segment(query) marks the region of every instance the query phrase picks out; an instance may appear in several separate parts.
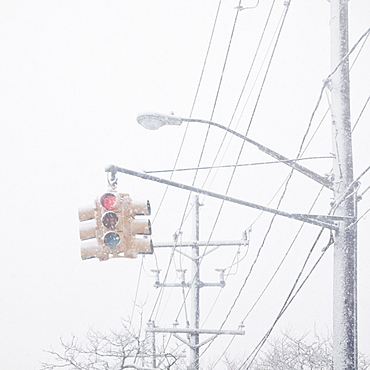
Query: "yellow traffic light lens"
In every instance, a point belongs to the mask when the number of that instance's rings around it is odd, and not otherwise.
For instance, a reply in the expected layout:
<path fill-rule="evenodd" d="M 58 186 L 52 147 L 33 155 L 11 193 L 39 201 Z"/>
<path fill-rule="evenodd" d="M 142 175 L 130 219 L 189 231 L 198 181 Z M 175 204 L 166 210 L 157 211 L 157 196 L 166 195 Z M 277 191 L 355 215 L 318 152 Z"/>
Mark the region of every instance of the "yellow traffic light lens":
<path fill-rule="evenodd" d="M 121 239 L 120 237 L 117 233 L 113 232 L 109 232 L 104 235 L 104 243 L 107 247 L 111 249 L 115 249 L 119 244 Z"/>
<path fill-rule="evenodd" d="M 114 230 L 118 222 L 118 215 L 113 212 L 108 212 L 104 214 L 102 218 L 102 222 L 103 224 L 107 229 Z"/>
<path fill-rule="evenodd" d="M 106 193 L 100 198 L 100 202 L 103 207 L 108 210 L 113 210 L 115 207 L 117 199 L 115 194 L 111 193 Z"/>

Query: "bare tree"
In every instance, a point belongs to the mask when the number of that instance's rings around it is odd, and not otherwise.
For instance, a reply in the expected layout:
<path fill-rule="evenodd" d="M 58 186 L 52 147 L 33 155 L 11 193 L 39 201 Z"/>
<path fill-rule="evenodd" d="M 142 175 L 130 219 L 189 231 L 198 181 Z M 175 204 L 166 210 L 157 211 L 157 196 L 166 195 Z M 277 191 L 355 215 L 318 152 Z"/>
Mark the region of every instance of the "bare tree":
<path fill-rule="evenodd" d="M 333 370 L 333 346 L 331 340 L 315 334 L 313 340 L 307 340 L 308 335 L 296 336 L 286 331 L 279 337 L 268 342 L 266 349 L 260 351 L 255 358 L 251 356 L 247 358 L 236 360 L 229 357 L 225 359 L 226 368 L 229 370 L 283 370 L 290 369 L 313 370 Z M 370 368 L 370 362 L 368 358 L 361 354 L 359 357 L 359 370 L 365 370 Z"/>
<path fill-rule="evenodd" d="M 119 370 L 129 368 L 133 368 L 140 369 L 145 367 L 149 368 L 153 357 L 153 347 L 148 338 L 140 339 L 139 333 L 135 333 L 124 326 L 120 332 L 111 331 L 107 334 L 92 329 L 88 331 L 86 337 L 82 342 L 75 335 L 68 341 L 60 339 L 61 347 L 60 351 L 51 350 L 45 351 L 54 359 L 50 362 L 41 362 L 42 370 L 49 370 L 61 368 L 69 370 Z M 167 346 L 157 346 L 155 356 L 157 364 L 156 368 L 161 369 L 180 369 L 179 365 L 183 362 L 181 353 L 179 348 L 165 351 Z"/>

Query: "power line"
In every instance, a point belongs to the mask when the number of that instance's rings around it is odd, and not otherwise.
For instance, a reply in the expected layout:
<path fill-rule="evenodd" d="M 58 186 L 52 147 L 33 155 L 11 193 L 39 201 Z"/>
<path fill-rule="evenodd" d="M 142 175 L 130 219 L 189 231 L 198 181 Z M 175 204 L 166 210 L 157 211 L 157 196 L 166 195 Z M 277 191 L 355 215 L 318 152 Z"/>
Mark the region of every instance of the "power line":
<path fill-rule="evenodd" d="M 264 293 L 267 289 L 280 269 L 298 238 L 305 224 L 306 223 L 302 223 L 285 254 L 268 282 L 262 292 L 259 296 L 254 304 L 253 304 L 251 308 L 245 316 L 242 321 L 244 322 L 263 295 Z M 316 204 L 324 188 L 325 187 L 322 187 L 316 197 L 313 203 L 310 208 L 309 213 L 311 212 L 313 208 Z"/>
<path fill-rule="evenodd" d="M 197 100 L 200 88 L 202 82 L 205 69 L 208 59 L 210 50 L 212 43 L 216 25 L 218 20 L 219 13 L 221 4 L 221 0 L 219 0 L 218 7 L 216 13 L 215 19 L 213 23 L 213 26 L 208 44 L 208 45 L 200 77 L 198 83 L 195 95 L 190 113 L 190 117 L 191 117 Z M 182 151 L 188 129 L 188 124 L 187 124 L 176 158 L 173 168 L 175 169 Z M 168 191 L 168 185 L 164 192 L 158 208 L 156 213 L 153 219 L 153 223 L 154 222 L 160 210 L 164 200 Z M 172 174 L 171 177 L 172 179 Z"/>
<path fill-rule="evenodd" d="M 338 69 L 349 57 L 354 51 L 363 39 L 366 37 L 365 41 L 365 43 L 370 33 L 370 27 L 357 41 L 353 46 L 350 51 L 346 54 L 334 69 L 328 76 L 324 81 L 323 85 L 321 89 L 319 97 L 314 110 L 311 116 L 310 123 L 311 123 L 316 112 L 320 102 L 322 98 L 323 92 L 327 86 L 330 86 L 330 79 Z M 361 47 L 360 52 L 362 49 Z"/>
<path fill-rule="evenodd" d="M 365 110 L 370 99 L 370 96 L 368 96 L 368 97 L 356 121 L 352 129 L 352 133 L 354 131 L 357 126 L 362 115 Z"/>
<path fill-rule="evenodd" d="M 226 317 L 221 325 L 221 329 L 227 320 L 236 303 L 239 298 L 241 293 L 244 288 L 247 281 L 252 271 L 255 264 L 259 257 L 261 250 L 264 245 L 267 236 L 270 230 L 274 219 L 275 219 L 275 215 L 274 215 L 271 222 L 262 244 L 258 251 L 257 255 L 249 273 L 245 279 L 243 284 L 236 297 Z M 289 3 L 287 3 L 282 16 L 282 20 L 278 34 L 268 66 L 258 97 L 257 101 L 255 105 L 254 111 L 255 113 L 264 84 L 266 80 L 267 74 L 271 65 L 272 59 L 274 55 L 276 48 L 277 44 L 279 40 L 283 25 L 284 25 L 286 17 L 289 7 Z M 234 167 L 233 175 L 232 173 L 226 192 L 227 194 L 231 184 L 233 177 L 235 173 L 236 167 Z M 242 142 L 241 149 L 236 163 L 238 163 L 242 150 L 244 146 L 245 142 Z M 224 203 L 222 203 L 219 210 L 215 224 L 217 223 L 218 219 Z M 253 115 L 252 115 L 247 132 L 248 133 L 251 124 L 253 119 Z M 208 350 L 210 346 L 213 341 L 207 346 L 202 355 Z M 285 194 L 286 188 L 279 202 L 280 203 Z M 291 171 L 290 176 L 292 175 L 293 171 Z M 213 232 L 215 225 L 212 231 Z"/>
<path fill-rule="evenodd" d="M 138 278 L 137 277 L 137 282 L 136 287 L 135 294 L 132 311 L 131 314 L 131 318 L 129 326 L 129 331 L 131 330 L 132 322 L 133 322 L 134 312 L 136 305 L 136 303 L 138 295 L 139 288 L 141 277 L 141 276 L 143 269 L 143 260 L 144 256 L 142 256 L 141 264 L 140 266 Z"/>
<path fill-rule="evenodd" d="M 233 36 L 238 16 L 238 11 L 237 14 L 234 20 L 232 31 L 229 42 L 228 49 L 226 55 L 222 72 L 216 95 L 216 98 L 214 104 L 213 111 L 214 113 L 215 106 L 216 106 L 219 93 L 223 78 L 224 71 L 226 66 Z M 207 141 L 208 134 L 208 130 L 207 133 L 206 137 L 204 141 L 203 148 L 201 152 L 199 160 L 198 159 L 199 164 L 200 164 L 204 151 L 205 145 Z M 187 204 L 187 205 L 185 209 L 181 223 L 180 228 L 180 230 L 182 226 L 184 221 L 186 210 L 188 206 L 190 199 L 190 192 L 188 197 Z M 193 183 L 194 185 L 197 175 L 197 171 L 194 176 L 192 184 Z M 212 33 L 212 39 L 213 37 L 213 33 L 215 28 L 216 20 L 214 26 Z M 207 58 L 210 47 L 210 43 L 208 49 L 207 54 Z M 198 89 L 196 95 L 197 96 L 199 90 L 199 86 L 198 84 Z M 204 69 L 203 67 L 202 76 L 203 76 Z M 239 5 L 240 5 L 241 0 L 240 0 Z M 173 253 L 171 257 L 172 259 L 173 255 Z M 220 1 L 219 6 L 221 2 L 222 1 Z M 193 107 L 194 109 L 194 105 L 193 103 Z M 216 19 L 217 21 L 217 16 Z"/>
<path fill-rule="evenodd" d="M 222 207 L 221 207 L 220 211 L 221 211 Z M 216 222 L 215 225 L 217 222 L 216 220 Z M 220 214 L 220 212 L 218 213 Z"/>
<path fill-rule="evenodd" d="M 220 0 L 217 9 L 215 19 L 213 23 L 213 27 L 211 33 L 206 54 L 198 84 L 190 114 L 191 117 L 195 104 L 197 100 L 199 91 L 203 77 L 206 65 L 208 60 L 210 48 L 213 40 L 214 33 L 218 18 L 220 9 L 221 1 Z M 179 148 L 173 168 L 175 169 L 177 165 L 180 155 L 182 151 L 186 136 L 187 136 L 188 125 L 187 125 Z M 156 213 L 153 219 L 153 224 L 160 210 L 168 191 L 169 187 L 167 186 L 164 192 Z M 172 259 L 174 254 L 174 249 L 171 254 L 168 267 L 166 272 L 165 279 L 167 278 L 168 273 Z M 151 315 L 153 314 L 155 307 L 159 302 L 159 296 L 163 294 L 162 288 L 158 295 L 154 306 Z M 184 221 L 184 215 L 180 227 L 180 230 Z M 156 259 L 157 271 L 158 269 L 158 264 Z M 170 179 L 174 174 L 172 173 Z M 189 198 L 188 200 L 187 204 L 189 202 Z"/>
<path fill-rule="evenodd" d="M 237 11 L 235 16 L 231 33 L 226 53 L 222 70 L 217 89 L 216 95 L 211 114 L 210 119 L 212 121 L 213 117 L 218 100 L 219 95 L 223 79 L 224 74 L 228 60 L 229 55 L 233 39 L 237 21 L 239 13 L 239 11 Z M 211 125 L 208 125 L 205 137 L 203 142 L 203 146 L 198 160 L 198 164 L 197 167 L 200 167 L 200 164 L 202 160 L 207 142 L 208 142 L 208 138 L 210 130 Z M 194 185 L 198 173 L 197 170 L 194 176 L 193 181 L 192 185 L 193 184 Z M 240 6 L 241 2 L 241 0 L 240 0 L 238 5 Z"/>
<path fill-rule="evenodd" d="M 296 288 L 305 268 L 311 256 L 313 251 L 322 235 L 324 229 L 322 228 L 319 233 L 306 258 L 300 271 L 299 272 L 297 277 L 278 315 L 272 325 L 250 355 L 241 365 L 237 370 L 240 370 L 250 359 L 252 357 L 251 361 L 246 369 L 250 367 L 252 363 L 255 359 L 258 353 L 267 340 L 277 323 L 304 285 L 307 281 L 318 264 L 320 262 L 328 247 L 333 242 L 331 237 L 327 245 L 323 250 L 320 256 L 314 265 L 311 269 L 306 277 L 301 284 L 294 293 L 294 291 Z"/>
<path fill-rule="evenodd" d="M 214 166 L 193 167 L 185 168 L 167 169 L 159 170 L 143 171 L 148 174 L 153 173 L 158 173 L 175 172 L 188 171 L 199 170 L 224 168 L 243 167 L 262 165 L 278 164 L 283 163 L 290 162 L 294 162 L 307 160 L 326 159 L 333 159 L 333 156 L 322 156 L 318 157 L 313 157 L 299 158 L 287 160 L 257 162 L 242 164 L 234 164 Z"/>

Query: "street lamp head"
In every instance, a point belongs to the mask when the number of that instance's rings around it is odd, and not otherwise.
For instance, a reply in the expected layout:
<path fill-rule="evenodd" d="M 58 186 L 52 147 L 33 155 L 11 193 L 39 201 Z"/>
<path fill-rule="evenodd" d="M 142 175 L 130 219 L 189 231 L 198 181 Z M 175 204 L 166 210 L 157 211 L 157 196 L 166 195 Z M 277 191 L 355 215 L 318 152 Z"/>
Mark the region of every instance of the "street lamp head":
<path fill-rule="evenodd" d="M 181 125 L 182 121 L 182 118 L 177 116 L 172 115 L 168 115 L 157 113 L 146 113 L 138 115 L 137 120 L 140 125 L 141 125 L 145 128 L 151 130 L 155 130 L 165 125 Z"/>

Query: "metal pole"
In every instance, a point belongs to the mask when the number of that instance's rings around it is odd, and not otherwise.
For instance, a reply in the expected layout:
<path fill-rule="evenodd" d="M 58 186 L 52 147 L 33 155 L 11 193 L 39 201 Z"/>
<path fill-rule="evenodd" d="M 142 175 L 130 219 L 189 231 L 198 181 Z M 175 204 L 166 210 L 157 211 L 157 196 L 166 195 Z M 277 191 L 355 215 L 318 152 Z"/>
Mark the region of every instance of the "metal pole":
<path fill-rule="evenodd" d="M 202 194 L 249 207 L 258 209 L 267 212 L 298 220 L 320 226 L 335 230 L 337 229 L 336 221 L 345 219 L 343 217 L 328 215 L 321 215 L 293 214 L 274 209 L 242 200 L 237 199 L 226 195 L 216 193 L 184 184 L 179 183 L 169 180 L 160 178 L 147 174 L 112 165 L 108 166 L 104 171 L 113 173 L 120 172 L 139 177 L 147 180 L 154 181 L 187 190 L 197 193 Z M 353 222 L 353 219 L 349 220 Z"/>
<path fill-rule="evenodd" d="M 199 251 L 199 246 L 197 242 L 199 241 L 199 195 L 197 194 L 193 196 L 193 234 L 194 244 L 192 245 L 191 262 L 191 316 L 190 329 L 196 329 L 194 333 L 190 334 L 190 363 L 189 370 L 199 370 L 199 331 L 198 333 L 200 314 L 200 274 Z"/>
<path fill-rule="evenodd" d="M 349 64 L 348 55 L 348 0 L 331 0 L 331 67 L 334 72 L 331 78 L 331 101 L 333 149 L 335 154 L 334 167 L 334 196 L 333 209 L 336 215 L 356 218 L 356 210 L 355 185 L 353 181 L 353 167 L 350 110 Z M 356 269 L 357 253 L 357 231 L 356 222 L 345 220 L 339 222 L 339 227 L 335 234 L 333 278 L 333 312 L 334 370 L 350 370 L 357 369 L 357 273 Z"/>

